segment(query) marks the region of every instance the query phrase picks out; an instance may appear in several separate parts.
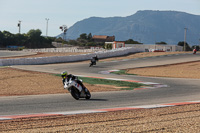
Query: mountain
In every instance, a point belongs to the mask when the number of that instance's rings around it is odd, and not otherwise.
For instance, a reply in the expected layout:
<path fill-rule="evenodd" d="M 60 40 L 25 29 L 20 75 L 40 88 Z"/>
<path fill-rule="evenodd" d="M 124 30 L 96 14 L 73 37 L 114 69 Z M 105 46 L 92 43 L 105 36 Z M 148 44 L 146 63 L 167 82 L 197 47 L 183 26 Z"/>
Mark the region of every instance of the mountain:
<path fill-rule="evenodd" d="M 92 17 L 79 21 L 69 28 L 66 34 L 66 39 L 76 39 L 83 33 L 88 33 L 86 34 L 92 33 L 92 35 L 105 35 L 112 36 L 114 35 L 117 41 L 124 41 L 130 39 L 136 40 L 141 42 L 145 44 L 154 44 L 155 42 L 159 42 L 163 41 L 169 44 L 176 44 L 180 41 L 184 41 L 184 36 L 185 28 L 187 28 L 186 41 L 191 45 L 195 45 L 199 44 L 200 34 L 200 15 L 196 15 L 190 14 L 184 12 L 172 11 L 159 11 L 146 10 L 142 11 L 139 11 L 134 14 L 130 16 L 124 17 L 110 17 L 106 18 L 96 17 Z"/>

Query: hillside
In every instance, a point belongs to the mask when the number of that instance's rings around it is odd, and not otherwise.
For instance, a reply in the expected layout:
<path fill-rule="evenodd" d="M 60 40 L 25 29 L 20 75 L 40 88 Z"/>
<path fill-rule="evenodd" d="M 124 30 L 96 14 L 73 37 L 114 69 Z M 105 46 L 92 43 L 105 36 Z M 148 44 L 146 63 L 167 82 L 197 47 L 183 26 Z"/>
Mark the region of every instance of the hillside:
<path fill-rule="evenodd" d="M 95 35 L 107 35 L 111 36 L 115 35 L 117 41 L 122 41 L 130 39 L 136 40 L 145 43 L 149 44 L 162 41 L 166 42 L 169 44 L 176 44 L 180 41 L 184 41 L 184 28 L 188 28 L 187 35 L 187 42 L 191 45 L 195 45 L 199 44 L 200 30 L 200 15 L 194 15 L 182 12 L 174 11 L 156 11 L 146 10 L 144 11 L 139 11 L 131 16 L 123 17 L 112 17 L 106 18 L 96 17 L 92 17 L 79 21 L 69 28 L 66 35 L 66 39 L 74 39 L 78 38 L 80 34 L 85 33 Z"/>

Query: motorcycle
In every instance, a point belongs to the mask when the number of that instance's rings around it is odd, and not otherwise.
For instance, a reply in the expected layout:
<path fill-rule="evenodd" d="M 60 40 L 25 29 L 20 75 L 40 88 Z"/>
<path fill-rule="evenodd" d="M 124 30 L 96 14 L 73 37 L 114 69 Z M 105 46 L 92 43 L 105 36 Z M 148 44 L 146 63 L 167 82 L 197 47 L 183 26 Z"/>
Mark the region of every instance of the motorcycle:
<path fill-rule="evenodd" d="M 195 49 L 193 49 L 193 54 L 196 54 L 197 50 Z"/>
<path fill-rule="evenodd" d="M 70 80 L 65 82 L 64 85 L 64 89 L 67 89 L 71 94 L 74 99 L 79 100 L 79 98 L 81 98 L 90 99 L 91 97 L 91 95 L 88 89 L 87 88 L 83 89 L 81 85 L 77 83 L 77 81 L 70 79 Z M 81 82 L 83 81 L 81 80 L 80 80 Z M 85 91 L 86 89 L 86 93 Z"/>
<path fill-rule="evenodd" d="M 96 65 L 96 60 L 91 60 L 89 67 Z"/>
<path fill-rule="evenodd" d="M 92 57 L 89 67 L 96 65 L 96 62 L 99 60 L 97 56 L 93 57 Z"/>

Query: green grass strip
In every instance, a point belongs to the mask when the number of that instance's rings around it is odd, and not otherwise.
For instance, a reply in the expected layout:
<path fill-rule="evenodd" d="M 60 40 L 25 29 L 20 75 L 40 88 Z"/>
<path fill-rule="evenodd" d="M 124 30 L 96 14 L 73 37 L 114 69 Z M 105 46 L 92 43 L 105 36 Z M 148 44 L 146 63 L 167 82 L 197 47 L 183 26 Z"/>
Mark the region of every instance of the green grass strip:
<path fill-rule="evenodd" d="M 7 68 L 9 66 L 0 66 L 0 68 Z"/>
<path fill-rule="evenodd" d="M 133 90 L 135 88 L 140 88 L 142 86 L 146 86 L 146 85 L 139 83 L 124 81 L 114 80 L 104 79 L 92 78 L 84 77 L 80 77 L 78 78 L 83 80 L 83 83 L 86 83 L 94 85 L 94 84 L 98 84 L 111 85 L 119 87 L 123 87 L 121 88 L 118 89 L 125 90 Z M 58 74 L 56 74 L 56 76 L 61 76 Z"/>
<path fill-rule="evenodd" d="M 101 79 L 94 78 L 80 77 L 81 80 L 82 78 L 83 82 L 91 84 L 100 84 L 111 85 L 121 87 L 123 87 L 119 89 L 126 90 L 133 90 L 134 88 L 138 88 L 142 86 L 144 86 L 144 84 L 137 83 L 124 81 L 115 80 Z M 124 88 L 125 87 L 127 88 Z"/>
<path fill-rule="evenodd" d="M 109 73 L 120 75 L 137 75 L 135 74 L 130 74 L 126 73 L 126 70 L 121 70 L 117 71 L 114 71 Z"/>

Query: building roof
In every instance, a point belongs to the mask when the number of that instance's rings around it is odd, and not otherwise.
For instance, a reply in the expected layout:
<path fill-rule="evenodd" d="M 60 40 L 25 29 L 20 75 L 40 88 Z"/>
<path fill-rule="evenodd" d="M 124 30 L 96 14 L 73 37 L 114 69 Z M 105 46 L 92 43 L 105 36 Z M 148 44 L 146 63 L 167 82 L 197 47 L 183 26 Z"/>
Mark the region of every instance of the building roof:
<path fill-rule="evenodd" d="M 107 39 L 108 36 L 102 35 L 95 35 L 91 38 L 96 39 Z"/>

